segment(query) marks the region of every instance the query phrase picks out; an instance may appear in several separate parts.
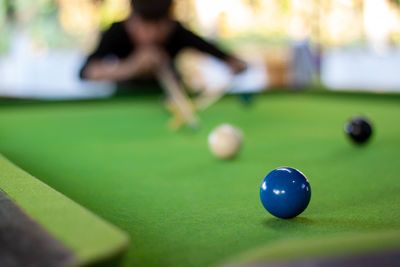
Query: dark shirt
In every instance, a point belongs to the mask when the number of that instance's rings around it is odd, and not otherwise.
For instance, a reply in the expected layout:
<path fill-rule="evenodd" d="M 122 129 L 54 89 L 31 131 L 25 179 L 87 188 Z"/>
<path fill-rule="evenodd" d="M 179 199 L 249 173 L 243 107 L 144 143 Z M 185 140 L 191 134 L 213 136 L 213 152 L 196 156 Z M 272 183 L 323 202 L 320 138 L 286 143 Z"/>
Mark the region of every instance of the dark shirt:
<path fill-rule="evenodd" d="M 89 56 L 80 72 L 80 77 L 85 78 L 83 75 L 84 70 L 90 61 L 96 59 L 102 59 L 110 56 L 113 57 L 117 57 L 121 59 L 128 57 L 135 49 L 135 45 L 129 37 L 124 25 L 124 22 L 113 23 L 110 28 L 103 33 L 97 49 Z M 224 61 L 229 56 L 220 50 L 214 45 L 206 41 L 192 32 L 183 27 L 179 22 L 174 22 L 177 24 L 174 30 L 167 40 L 162 45 L 171 58 L 173 58 L 184 48 L 193 48 L 216 57 Z"/>

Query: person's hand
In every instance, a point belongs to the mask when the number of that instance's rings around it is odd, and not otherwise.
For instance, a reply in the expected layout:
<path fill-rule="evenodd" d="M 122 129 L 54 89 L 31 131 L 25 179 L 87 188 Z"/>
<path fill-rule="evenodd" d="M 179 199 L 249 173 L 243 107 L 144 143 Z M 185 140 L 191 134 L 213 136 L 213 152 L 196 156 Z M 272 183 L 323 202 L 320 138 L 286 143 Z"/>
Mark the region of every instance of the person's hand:
<path fill-rule="evenodd" d="M 157 70 L 159 66 L 165 63 L 168 59 L 167 55 L 163 49 L 156 47 L 140 47 L 136 49 L 134 54 L 127 58 L 127 63 L 133 71 L 132 76 L 149 76 L 153 74 Z"/>
<path fill-rule="evenodd" d="M 83 76 L 88 78 L 92 80 L 101 80 L 106 79 L 108 74 L 113 72 L 118 68 L 119 64 L 119 60 L 116 56 L 112 58 L 107 58 L 99 60 L 95 60 L 89 64 L 88 65 L 85 69 L 83 75 Z"/>
<path fill-rule="evenodd" d="M 238 74 L 246 70 L 247 68 L 247 64 L 243 61 L 234 57 L 229 57 L 226 61 L 226 62 L 233 72 L 234 74 Z"/>

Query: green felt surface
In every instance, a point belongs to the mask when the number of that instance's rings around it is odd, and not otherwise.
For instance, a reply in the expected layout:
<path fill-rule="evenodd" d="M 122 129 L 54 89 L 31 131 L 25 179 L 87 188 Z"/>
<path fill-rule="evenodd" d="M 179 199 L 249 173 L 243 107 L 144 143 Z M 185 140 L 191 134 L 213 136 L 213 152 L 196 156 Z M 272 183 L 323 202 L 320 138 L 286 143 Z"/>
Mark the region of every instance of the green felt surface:
<path fill-rule="evenodd" d="M 76 265 L 79 266 L 89 264 L 113 257 L 119 254 L 128 247 L 129 238 L 119 230 L 69 199 L 17 167 L 0 155 L 0 188 L 28 214 L 37 222 L 41 224 L 45 229 L 57 239 L 62 242 L 74 253 L 77 259 Z"/>
<path fill-rule="evenodd" d="M 0 107 L 0 151 L 35 176 L 131 234 L 132 244 L 123 266 L 155 266 L 200 266 L 220 264 L 237 257 L 249 261 L 253 254 L 255 259 L 290 258 L 290 252 L 286 249 L 319 240 L 304 253 L 321 255 L 330 251 L 350 252 L 359 245 L 369 244 L 365 250 L 386 246 L 400 245 L 400 202 L 398 169 L 400 153 L 400 98 L 396 96 L 382 96 L 334 94 L 298 94 L 282 93 L 261 95 L 250 108 L 243 107 L 235 97 L 228 97 L 201 114 L 203 125 L 199 132 L 181 131 L 176 133 L 168 132 L 166 125 L 168 115 L 159 104 L 157 97 L 118 98 L 104 101 L 34 104 L 8 104 Z M 263 209 L 259 199 L 259 185 L 268 171 L 281 166 L 296 167 L 308 176 L 312 189 L 312 197 L 308 209 L 299 217 L 293 220 L 281 220 L 274 218 Z M 240 127 L 244 134 L 244 146 L 239 156 L 231 161 L 220 161 L 211 156 L 207 146 L 207 135 L 212 128 L 225 121 Z M 348 142 L 343 132 L 343 123 L 354 113 L 367 114 L 374 124 L 375 134 L 371 143 L 364 147 L 357 147 Z M 353 235 L 358 242 L 352 246 L 344 246 L 347 240 L 353 240 Z M 264 248 L 275 251 L 262 257 L 259 253 Z M 321 248 L 325 242 L 330 244 L 325 250 Z M 378 236 L 380 242 L 376 242 L 371 236 Z"/>

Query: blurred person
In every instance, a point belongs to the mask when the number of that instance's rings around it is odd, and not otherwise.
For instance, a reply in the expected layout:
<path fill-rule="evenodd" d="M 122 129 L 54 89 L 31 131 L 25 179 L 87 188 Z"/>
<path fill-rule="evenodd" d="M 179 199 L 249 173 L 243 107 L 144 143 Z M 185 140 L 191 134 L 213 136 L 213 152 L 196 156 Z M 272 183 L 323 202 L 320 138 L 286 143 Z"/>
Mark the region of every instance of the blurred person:
<path fill-rule="evenodd" d="M 132 10 L 130 15 L 126 20 L 112 24 L 110 28 L 104 32 L 96 49 L 87 59 L 80 72 L 80 78 L 90 80 L 107 80 L 117 82 L 123 82 L 143 79 L 154 78 L 155 71 L 163 64 L 168 63 L 176 74 L 176 72 L 172 61 L 183 48 L 193 48 L 205 53 L 209 54 L 225 62 L 235 74 L 242 71 L 246 68 L 246 64 L 242 61 L 231 55 L 224 52 L 215 46 L 187 29 L 171 17 L 171 8 L 172 0 L 131 0 Z"/>
<path fill-rule="evenodd" d="M 296 90 L 304 88 L 314 83 L 319 80 L 320 58 L 320 47 L 317 45 L 315 49 L 312 49 L 310 41 L 307 39 L 297 41 L 293 41 L 291 47 L 290 73 L 290 77 L 289 82 L 291 88 Z"/>

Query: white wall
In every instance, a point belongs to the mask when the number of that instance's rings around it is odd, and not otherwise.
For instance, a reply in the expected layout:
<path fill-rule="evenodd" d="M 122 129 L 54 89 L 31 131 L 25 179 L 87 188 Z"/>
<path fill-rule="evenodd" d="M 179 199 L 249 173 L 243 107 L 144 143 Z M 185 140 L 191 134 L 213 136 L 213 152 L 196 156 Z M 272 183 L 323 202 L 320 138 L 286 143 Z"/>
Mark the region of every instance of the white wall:
<path fill-rule="evenodd" d="M 325 52 L 322 58 L 322 65 L 321 74 L 322 82 L 329 88 L 335 90 L 363 90 L 389 92 L 400 92 L 400 49 L 390 49 L 384 53 L 376 53 L 369 49 L 365 48 L 354 48 L 350 49 L 336 49 Z"/>
<path fill-rule="evenodd" d="M 79 69 L 84 59 L 84 55 L 78 51 L 64 51 L 38 50 L 22 31 L 13 36 L 10 53 L 0 58 L 0 96 L 15 97 L 43 98 L 50 99 L 81 98 L 106 97 L 112 94 L 114 90 L 114 85 L 107 83 L 82 82 L 78 76 Z"/>

